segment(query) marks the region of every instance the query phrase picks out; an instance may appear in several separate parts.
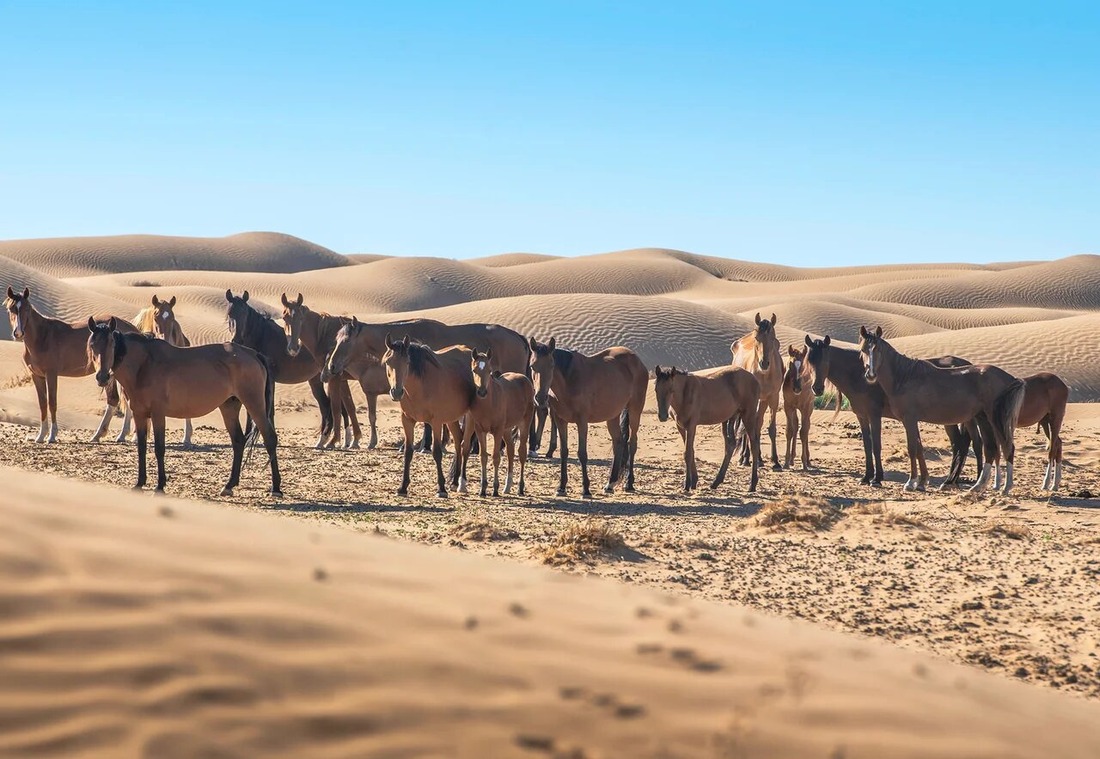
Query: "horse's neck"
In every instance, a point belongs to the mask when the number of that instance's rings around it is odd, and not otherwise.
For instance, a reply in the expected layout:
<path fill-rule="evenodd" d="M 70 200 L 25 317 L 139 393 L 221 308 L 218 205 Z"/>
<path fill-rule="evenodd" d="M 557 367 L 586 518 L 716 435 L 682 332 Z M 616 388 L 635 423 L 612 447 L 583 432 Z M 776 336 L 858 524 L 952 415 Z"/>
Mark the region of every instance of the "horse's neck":
<path fill-rule="evenodd" d="M 136 386 L 137 377 L 150 355 L 148 344 L 142 341 L 134 340 L 126 340 L 126 353 L 122 360 L 112 371 L 115 377 L 128 393 Z"/>
<path fill-rule="evenodd" d="M 863 382 L 864 368 L 859 355 L 859 351 L 846 348 L 832 347 L 832 352 L 827 379 L 847 394 L 848 388 L 857 387 Z"/>
<path fill-rule="evenodd" d="M 928 362 L 920 362 L 899 352 L 887 343 L 880 342 L 878 350 L 883 351 L 878 370 L 878 382 L 885 388 L 894 388 L 898 386 L 922 364 L 926 364 Z"/>
<path fill-rule="evenodd" d="M 22 320 L 23 340 L 25 346 L 32 352 L 41 349 L 45 349 L 48 345 L 51 332 L 57 336 L 62 337 L 73 330 L 72 326 L 60 320 L 47 317 L 39 312 L 31 305 L 27 310 L 27 317 Z"/>

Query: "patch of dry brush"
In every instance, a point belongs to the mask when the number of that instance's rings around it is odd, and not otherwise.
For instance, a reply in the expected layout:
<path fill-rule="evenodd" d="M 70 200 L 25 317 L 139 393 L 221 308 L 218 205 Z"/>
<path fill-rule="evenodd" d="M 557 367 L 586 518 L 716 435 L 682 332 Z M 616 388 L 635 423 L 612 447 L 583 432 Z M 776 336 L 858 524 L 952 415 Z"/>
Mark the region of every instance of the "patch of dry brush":
<path fill-rule="evenodd" d="M 455 526 L 451 531 L 451 536 L 460 541 L 473 542 L 480 542 L 518 539 L 519 535 L 515 530 L 504 528 L 486 521 L 466 521 Z"/>
<path fill-rule="evenodd" d="M 756 524 L 772 532 L 785 531 L 791 529 L 795 529 L 813 532 L 829 529 L 844 515 L 840 508 L 823 499 L 815 498 L 793 498 L 787 500 L 770 503 L 763 507 L 756 518 Z"/>
<path fill-rule="evenodd" d="M 554 566 L 566 565 L 580 561 L 594 561 L 601 558 L 621 557 L 628 548 L 621 533 L 614 531 L 606 521 L 589 519 L 575 522 L 566 527 L 551 543 L 538 551 L 544 563 Z"/>

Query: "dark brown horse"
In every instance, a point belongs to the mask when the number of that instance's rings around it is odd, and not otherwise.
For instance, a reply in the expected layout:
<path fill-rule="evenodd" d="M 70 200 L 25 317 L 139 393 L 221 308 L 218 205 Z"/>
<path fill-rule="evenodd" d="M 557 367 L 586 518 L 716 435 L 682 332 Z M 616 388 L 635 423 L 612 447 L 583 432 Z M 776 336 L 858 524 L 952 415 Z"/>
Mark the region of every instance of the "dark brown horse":
<path fill-rule="evenodd" d="M 558 496 L 565 496 L 567 481 L 567 442 L 568 424 L 576 423 L 578 431 L 578 458 L 581 464 L 583 497 L 591 497 L 587 449 L 588 424 L 606 422 L 612 441 L 613 459 L 605 492 L 612 493 L 625 467 L 627 472 L 626 491 L 634 490 L 634 461 L 637 448 L 637 433 L 646 398 L 649 379 L 648 372 L 639 357 L 627 347 L 613 347 L 591 356 L 574 351 L 557 348 L 553 336 L 545 345 L 531 337 L 531 365 L 538 407 L 549 405 L 557 421 L 561 462 Z"/>
<path fill-rule="evenodd" d="M 809 350 L 806 360 L 814 370 L 813 392 L 817 396 L 824 394 L 826 380 L 837 388 L 838 408 L 842 396 L 847 396 L 860 427 L 865 457 L 865 471 L 860 483 L 880 487 L 884 476 L 881 455 L 881 423 L 883 418 L 898 419 L 881 387 L 867 382 L 864 377 L 865 371 L 858 351 L 834 345 L 828 335 L 816 340 L 806 334 L 805 342 Z M 969 366 L 969 362 L 953 356 L 928 359 L 936 367 Z M 945 425 L 953 446 L 957 438 L 956 425 Z M 981 468 L 982 451 L 980 442 L 975 442 L 975 455 Z M 976 420 L 972 420 L 966 425 L 980 441 Z"/>
<path fill-rule="evenodd" d="M 34 442 L 54 443 L 57 438 L 57 389 L 58 377 L 85 377 L 94 371 L 87 353 L 87 334 L 84 322 L 69 323 L 43 315 L 33 307 L 29 287 L 17 294 L 9 285 L 5 303 L 9 316 L 13 338 L 24 344 L 24 361 L 31 374 L 37 393 L 40 409 L 40 430 Z M 120 402 L 116 383 L 110 382 L 105 385 L 107 392 L 107 404 L 99 430 L 91 440 L 97 442 L 104 433 Z M 114 317 L 119 331 L 136 334 L 137 330 L 131 323 L 116 317 L 102 316 L 103 321 Z"/>
<path fill-rule="evenodd" d="M 784 373 L 780 345 L 774 329 L 777 319 L 773 312 L 770 319 L 763 319 L 759 312 L 755 316 L 756 329 L 733 343 L 731 347 L 731 365 L 752 372 L 760 384 L 760 407 L 757 419 L 759 425 L 763 426 L 765 413 L 770 410 L 768 429 L 771 445 L 771 456 L 774 469 L 781 469 L 777 451 L 776 436 L 776 417 L 779 406 Z M 746 445 L 742 450 L 741 459 L 742 464 L 749 464 L 749 450 Z"/>
<path fill-rule="evenodd" d="M 315 312 L 303 304 L 303 295 L 299 292 L 296 300 L 289 300 L 284 292 L 280 298 L 283 306 L 282 321 L 287 340 L 287 353 L 292 357 L 298 356 L 303 347 L 314 357 L 325 357 L 335 344 L 336 334 L 348 319 Z M 345 373 L 331 377 L 325 376 L 323 368 L 321 380 L 327 384 L 328 397 L 333 407 L 334 424 L 329 438 L 321 443 L 321 447 L 333 448 L 338 441 L 341 430 L 335 423 L 338 410 L 347 423 L 343 425 L 344 439 L 343 448 L 359 448 L 361 432 L 355 407 Z M 372 419 L 376 412 L 375 405 L 376 398 L 368 396 L 368 405 Z M 384 375 L 379 366 L 377 371 Z"/>
<path fill-rule="evenodd" d="M 308 351 L 302 351 L 296 356 L 290 356 L 286 349 L 286 336 L 284 330 L 272 319 L 256 310 L 248 303 L 249 293 L 245 290 L 241 296 L 235 296 L 228 289 L 225 296 L 228 303 L 227 315 L 232 335 L 232 342 L 250 348 L 266 357 L 277 384 L 296 384 L 308 382 L 321 414 L 321 429 L 317 447 L 331 434 L 334 422 L 332 406 L 319 376 L 324 357 L 316 357 Z"/>
<path fill-rule="evenodd" d="M 524 374 L 512 372 L 501 373 L 491 369 L 491 349 L 483 353 L 474 348 L 471 359 L 471 370 L 476 392 L 465 419 L 465 436 L 462 449 L 462 474 L 460 478 L 459 492 L 466 492 L 466 462 L 475 436 L 479 441 L 481 464 L 481 480 L 480 495 L 484 497 L 487 492 L 487 479 L 488 435 L 494 436 L 493 463 L 494 467 L 493 496 L 499 496 L 499 473 L 502 447 L 507 447 L 508 464 L 505 494 L 510 493 L 513 485 L 513 471 L 516 445 L 512 434 L 518 431 L 519 445 L 519 474 L 518 495 L 525 495 L 525 468 L 528 450 L 528 433 L 534 416 L 534 389 L 532 381 Z"/>
<path fill-rule="evenodd" d="M 928 476 L 919 429 L 919 421 L 943 424 L 964 424 L 976 418 L 984 421 L 983 431 L 990 430 L 1007 463 L 1004 493 L 1010 492 L 1012 486 L 1014 458 L 1014 433 L 1026 387 L 1022 381 L 993 365 L 977 365 L 944 369 L 899 353 L 882 336 L 881 326 L 872 332 L 861 326 L 860 356 L 864 367 L 866 380 L 881 387 L 906 430 L 911 475 L 905 489 L 925 490 Z M 986 462 L 978 481 L 970 490 L 981 491 L 987 486 L 992 462 Z"/>
<path fill-rule="evenodd" d="M 220 408 L 233 448 L 232 471 L 221 495 L 231 495 L 239 480 L 246 438 L 238 417 L 243 404 L 263 438 L 271 466 L 272 494 L 281 497 L 281 481 L 277 458 L 277 437 L 274 426 L 274 380 L 264 357 L 247 348 L 230 344 L 178 348 L 162 340 L 140 334 L 127 335 L 118 331 L 116 318 L 103 325 L 90 318 L 87 325 L 86 351 L 90 365 L 94 365 L 96 381 L 102 388 L 115 378 L 125 392 L 133 412 L 137 435 L 138 471 L 135 490 L 146 485 L 147 430 L 152 422 L 158 471 L 156 491 L 163 492 L 167 480 L 164 463 L 166 418 L 197 418 Z"/>
<path fill-rule="evenodd" d="M 453 346 L 437 352 L 422 344 L 411 342 L 407 335 L 395 343 L 388 334 L 384 339 L 387 349 L 381 359 L 387 373 L 391 397 L 401 405 L 405 441 L 403 480 L 397 494 L 406 495 L 409 487 L 415 423 L 419 422 L 435 425 L 436 429 L 449 428 L 458 449 L 464 436 L 460 424 L 469 409 L 476 392 L 470 367 L 473 353 L 467 346 Z M 433 454 L 437 469 L 439 497 L 447 497 L 447 490 L 442 468 L 443 435 L 437 435 L 433 445 Z M 454 466 L 453 484 L 457 485 L 460 466 Z M 456 458 L 462 451 L 456 449 Z"/>
<path fill-rule="evenodd" d="M 725 447 L 723 460 L 716 477 L 710 487 L 715 490 L 724 480 L 736 443 L 736 424 L 739 420 L 747 435 L 752 456 L 749 492 L 755 492 L 758 481 L 758 470 L 761 460 L 759 439 L 760 429 L 755 416 L 759 413 L 760 389 L 759 382 L 751 372 L 728 366 L 688 373 L 675 368 L 657 366 L 655 370 L 655 390 L 658 407 L 658 419 L 663 422 L 669 418 L 671 410 L 675 417 L 677 428 L 685 444 L 684 454 L 685 472 L 684 491 L 689 492 L 697 487 L 698 477 L 694 445 L 697 426 L 722 424 Z"/>
<path fill-rule="evenodd" d="M 1062 461 L 1062 440 L 1060 432 L 1064 420 L 1070 389 L 1063 380 L 1053 373 L 1043 372 L 1024 378 L 1025 393 L 1016 428 L 1023 428 L 1035 425 L 1044 433 L 1048 440 L 1048 460 L 1041 489 L 1053 492 L 1060 488 Z M 953 451 L 954 456 L 962 459 L 959 468 L 960 474 L 966 457 L 967 446 L 971 441 L 971 435 L 964 431 Z M 999 449 L 993 456 L 995 463 L 994 488 L 1001 484 L 1002 470 L 1000 463 L 1000 454 Z"/>
<path fill-rule="evenodd" d="M 806 345 L 800 350 L 789 344 L 788 351 L 789 359 L 783 382 L 783 406 L 786 418 L 786 452 L 784 466 L 789 469 L 793 464 L 798 441 L 801 440 L 801 456 L 802 468 L 807 471 L 810 467 L 809 438 L 810 421 L 814 408 L 815 395 L 808 390 L 813 378 L 813 368 L 805 359 L 810 348 Z M 838 409 L 840 401 L 838 396 Z"/>
<path fill-rule="evenodd" d="M 497 371 L 506 372 L 528 373 L 529 352 L 526 341 L 520 334 L 496 324 L 475 323 L 452 325 L 429 319 L 415 319 L 373 324 L 361 322 L 353 317 L 352 324 L 337 334 L 334 345 L 324 361 L 325 377 L 346 373 L 358 377 L 368 400 L 368 408 L 374 397 L 389 390 L 373 372 L 382 355 L 386 352 L 386 338 L 387 334 L 408 335 L 412 341 L 425 345 L 437 351 L 452 345 L 466 345 L 483 351 L 491 350 L 493 355 L 492 368 Z M 429 424 L 421 448 L 430 444 L 432 437 Z M 372 439 L 376 439 L 376 432 L 372 421 Z"/>

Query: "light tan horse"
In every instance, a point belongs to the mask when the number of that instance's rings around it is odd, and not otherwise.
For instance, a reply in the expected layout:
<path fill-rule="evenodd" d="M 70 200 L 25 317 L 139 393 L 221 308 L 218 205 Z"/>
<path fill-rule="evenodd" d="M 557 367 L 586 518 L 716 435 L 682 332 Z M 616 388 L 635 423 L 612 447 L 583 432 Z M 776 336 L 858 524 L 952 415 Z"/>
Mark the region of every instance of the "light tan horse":
<path fill-rule="evenodd" d="M 239 417 L 243 404 L 263 438 L 271 466 L 271 494 L 281 496 L 281 480 L 277 458 L 277 437 L 274 425 L 274 377 L 265 358 L 250 349 L 231 343 L 179 349 L 165 341 L 139 334 L 124 335 L 117 330 L 117 320 L 112 317 L 106 325 L 89 318 L 87 328 L 91 334 L 86 339 L 86 352 L 90 364 L 94 365 L 96 381 L 102 387 L 115 378 L 126 393 L 133 412 L 137 434 L 138 471 L 135 490 L 146 485 L 146 462 L 148 430 L 152 422 L 158 472 L 156 491 L 163 492 L 167 480 L 164 463 L 166 418 L 198 418 L 220 408 L 232 444 L 233 454 L 231 475 L 221 494 L 229 496 L 238 484 L 246 440 Z"/>
<path fill-rule="evenodd" d="M 777 319 L 773 312 L 770 319 L 762 319 L 758 312 L 755 316 L 756 329 L 731 345 L 731 365 L 752 372 L 760 384 L 760 407 L 757 421 L 762 427 L 766 410 L 770 412 L 768 431 L 771 443 L 771 456 L 774 470 L 782 469 L 778 457 L 776 439 L 777 434 L 776 421 L 784 375 L 780 345 L 774 329 Z M 749 449 L 744 447 L 741 454 L 741 464 L 749 464 Z"/>
<path fill-rule="evenodd" d="M 34 442 L 54 443 L 58 435 L 57 413 L 57 377 L 82 377 L 90 375 L 94 371 L 87 354 L 87 332 L 83 321 L 72 324 L 45 316 L 33 307 L 29 287 L 17 294 L 9 285 L 5 302 L 9 315 L 13 339 L 24 344 L 24 361 L 31 374 L 37 393 L 40 409 L 40 429 Z M 104 430 L 117 409 L 120 400 L 116 383 L 111 382 L 106 385 L 107 402 L 100 428 Z M 133 325 L 122 319 L 115 319 L 119 330 L 131 333 L 138 331 Z M 98 431 L 92 438 L 92 443 L 98 441 L 103 433 Z M 104 320 L 116 317 L 102 316 Z"/>
<path fill-rule="evenodd" d="M 176 318 L 174 308 L 177 300 L 174 295 L 167 301 L 161 300 L 154 293 L 150 306 L 144 308 L 136 315 L 134 322 L 141 333 L 164 340 L 177 347 L 190 347 L 191 343 L 183 331 Z M 122 428 L 115 442 L 125 442 L 129 437 L 132 420 L 132 410 L 127 402 L 126 410 Z M 184 436 L 181 444 L 183 448 L 190 448 L 193 430 L 192 421 L 189 417 L 185 422 Z M 107 432 L 105 426 L 100 434 Z"/>
<path fill-rule="evenodd" d="M 337 333 L 348 320 L 342 317 L 312 311 L 304 303 L 302 294 L 298 292 L 296 300 L 287 299 L 286 293 L 282 293 L 281 300 L 283 307 L 282 319 L 287 340 L 287 352 L 292 357 L 298 356 L 303 346 L 310 354 L 323 360 L 335 344 Z M 329 397 L 332 404 L 334 422 L 330 435 L 323 440 L 320 447 L 332 448 L 339 441 L 341 426 L 344 432 L 343 448 L 360 448 L 361 431 L 355 406 L 348 383 L 347 373 L 329 377 L 322 368 L 321 381 L 326 383 Z M 372 419 L 376 416 L 376 395 L 367 394 L 369 412 Z M 338 417 L 346 419 L 346 425 L 335 424 Z M 384 375 L 379 366 L 376 371 Z"/>
<path fill-rule="evenodd" d="M 801 440 L 802 454 L 801 458 L 803 471 L 810 469 L 809 437 L 810 421 L 814 408 L 815 396 L 811 389 L 813 381 L 813 368 L 806 359 L 810 346 L 803 346 L 800 350 L 793 345 L 788 345 L 789 359 L 783 382 L 783 405 L 786 418 L 786 433 L 787 441 L 784 467 L 789 468 L 793 465 L 798 440 Z M 837 402 L 838 410 L 842 400 L 838 395 Z"/>
<path fill-rule="evenodd" d="M 625 468 L 627 476 L 624 491 L 634 491 L 634 461 L 637 448 L 637 434 L 649 384 L 648 371 L 636 353 L 626 347 L 613 347 L 590 356 L 574 351 L 557 348 L 553 337 L 545 344 L 537 342 L 533 336 L 530 340 L 532 373 L 536 392 L 535 400 L 539 408 L 549 406 L 557 422 L 561 458 L 558 496 L 566 495 L 568 448 L 568 424 L 576 423 L 578 432 L 577 455 L 581 465 L 583 498 L 591 498 L 587 449 L 588 424 L 606 422 L 612 442 L 613 459 L 605 492 L 612 493 Z"/>
<path fill-rule="evenodd" d="M 755 492 L 758 481 L 758 470 L 761 460 L 758 425 L 756 416 L 759 412 L 760 390 L 759 382 L 751 372 L 733 367 L 720 367 L 690 373 L 671 367 L 657 366 L 655 370 L 655 390 L 658 407 L 658 419 L 663 422 L 668 420 L 671 411 L 685 445 L 684 454 L 685 473 L 684 492 L 689 492 L 698 486 L 698 476 L 694 444 L 698 425 L 721 424 L 725 445 L 724 458 L 710 489 L 718 488 L 724 480 L 735 447 L 737 422 L 745 429 L 752 457 L 749 492 Z"/>
<path fill-rule="evenodd" d="M 466 492 L 466 464 L 475 435 L 479 442 L 481 465 L 481 482 L 480 495 L 484 497 L 487 492 L 487 480 L 488 434 L 494 437 L 493 463 L 494 467 L 493 496 L 499 496 L 499 474 L 502 446 L 507 446 L 508 465 L 505 494 L 512 491 L 515 453 L 514 432 L 519 431 L 519 470 L 518 495 L 525 495 L 525 468 L 528 451 L 528 435 L 535 413 L 533 382 L 526 375 L 514 372 L 500 373 L 491 368 L 492 351 L 481 352 L 474 348 L 471 359 L 471 367 L 476 393 L 465 420 L 465 436 L 462 447 L 462 472 L 459 483 L 459 492 Z"/>
<path fill-rule="evenodd" d="M 476 393 L 471 370 L 472 350 L 465 346 L 452 346 L 437 352 L 423 344 L 411 342 L 407 334 L 401 341 L 394 342 L 388 334 L 385 339 L 386 350 L 381 359 L 386 371 L 392 399 L 400 403 L 405 436 L 403 480 L 397 495 L 406 495 L 409 487 L 415 423 L 419 422 L 434 425 L 437 430 L 448 427 L 458 449 L 463 438 L 460 422 L 468 411 Z M 447 498 L 447 489 L 442 468 L 443 442 L 442 435 L 435 435 L 433 448 L 438 480 L 438 497 Z M 460 465 L 453 466 L 453 483 L 457 488 Z"/>

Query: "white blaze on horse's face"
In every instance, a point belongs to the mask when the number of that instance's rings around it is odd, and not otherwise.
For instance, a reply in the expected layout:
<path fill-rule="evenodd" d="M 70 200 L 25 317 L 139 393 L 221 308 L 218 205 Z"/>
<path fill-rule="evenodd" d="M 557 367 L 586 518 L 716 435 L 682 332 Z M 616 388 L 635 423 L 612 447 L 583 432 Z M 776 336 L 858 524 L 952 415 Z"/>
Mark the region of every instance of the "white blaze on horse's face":
<path fill-rule="evenodd" d="M 9 311 L 9 316 L 12 328 L 12 335 L 15 340 L 21 340 L 24 334 L 23 329 L 22 316 L 21 312 L 23 303 L 21 298 L 17 298 L 13 300 L 11 309 Z"/>
<path fill-rule="evenodd" d="M 868 344 L 865 376 L 868 381 L 874 383 L 877 379 L 877 368 L 875 365 L 875 354 L 876 346 L 873 342 Z"/>

